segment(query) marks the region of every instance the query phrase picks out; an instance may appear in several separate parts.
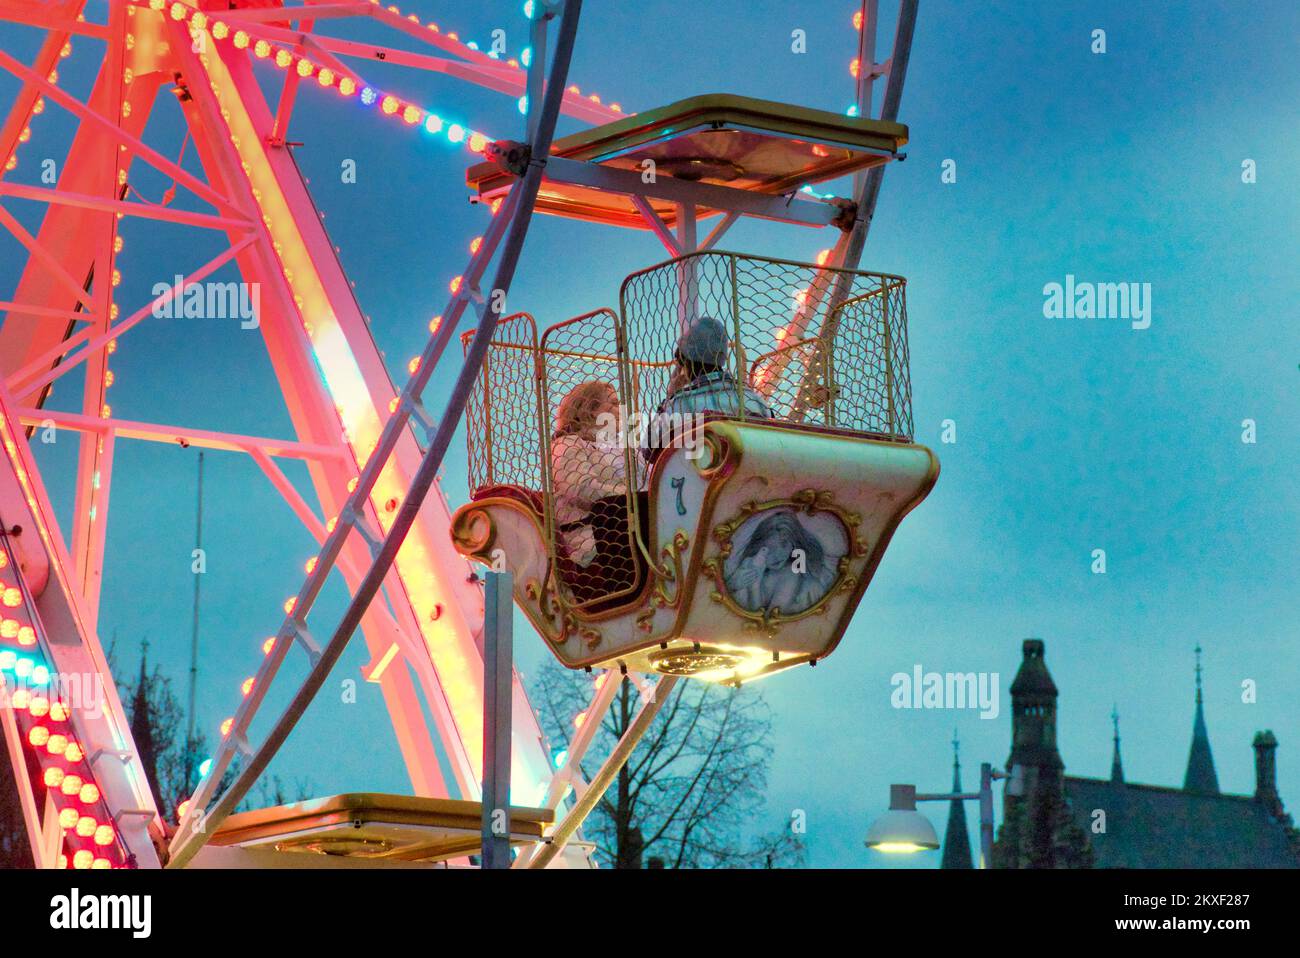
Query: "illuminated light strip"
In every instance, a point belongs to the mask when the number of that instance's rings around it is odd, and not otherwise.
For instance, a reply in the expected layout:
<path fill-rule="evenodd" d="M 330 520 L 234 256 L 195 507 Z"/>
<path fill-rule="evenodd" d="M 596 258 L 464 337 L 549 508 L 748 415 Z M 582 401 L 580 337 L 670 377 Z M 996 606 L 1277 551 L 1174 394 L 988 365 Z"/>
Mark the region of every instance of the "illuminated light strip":
<path fill-rule="evenodd" d="M 187 21 L 192 33 L 200 30 L 213 39 L 231 43 L 237 50 L 252 48 L 255 59 L 269 59 L 282 69 L 293 69 L 302 80 L 315 79 L 321 87 L 336 89 L 344 98 L 356 94 L 365 106 L 379 105 L 382 114 L 398 117 L 408 126 L 423 126 L 429 134 L 444 134 L 450 143 L 465 143 L 472 152 L 483 154 L 490 139 L 485 135 L 457 124 L 449 124 L 438 114 L 366 85 L 357 91 L 355 80 L 264 39 L 254 40 L 245 30 L 233 29 L 223 21 L 215 20 L 176 1 L 166 8 L 172 20 Z M 340 370 L 338 361 L 347 360 L 345 343 L 332 358 L 329 349 L 337 344 L 315 330 L 307 318 L 303 296 L 295 284 L 283 245 L 272 237 L 272 248 L 278 259 L 323 374 L 334 395 L 349 393 L 331 381 L 330 369 L 345 375 L 367 397 L 359 372 L 351 362 L 352 370 Z M 421 581 L 411 582 L 410 566 L 424 564 L 427 546 L 412 542 L 415 530 L 398 551 L 397 572 L 417 617 L 425 641 L 433 648 L 437 644 L 430 622 L 437 621 L 436 601 L 426 610 L 417 603 L 417 596 L 429 596 L 432 577 L 426 572 Z M 336 405 L 345 430 L 344 435 L 355 456 L 358 469 L 363 468 L 383 425 L 376 416 L 367 415 L 363 403 L 352 410 L 366 421 L 352 423 L 344 403 Z M 391 521 L 382 504 L 400 501 L 406 490 L 395 478 L 392 464 L 385 467 L 370 496 L 383 531 Z M 450 670 L 446 655 L 439 659 L 439 680 L 445 684 L 452 680 L 474 681 L 467 663 L 457 662 L 458 669 Z M 261 195 L 248 163 L 242 165 L 256 201 L 261 205 Z M 371 677 L 376 679 L 397 649 L 393 645 Z M 222 721 L 219 732 L 224 740 L 234 725 L 233 716 Z M 469 754 L 476 757 L 481 750 L 481 743 L 465 742 Z M 448 284 L 453 294 L 458 293 L 463 277 L 457 276 Z M 263 221 L 272 235 L 274 219 L 264 212 Z M 470 243 L 471 254 L 476 253 L 482 241 L 481 235 Z M 150 0 L 151 9 L 162 11 L 164 0 Z M 252 679 L 246 679 L 241 690 L 245 698 L 250 692 Z M 239 138 L 232 130 L 231 143 L 241 152 Z M 476 726 L 456 722 L 462 734 Z M 274 639 L 263 644 L 263 654 L 269 654 Z M 428 324 L 434 332 L 442 317 L 436 317 Z M 284 606 L 286 615 L 292 613 L 293 597 Z M 501 200 L 493 201 L 490 212 L 497 214 Z M 327 528 L 333 530 L 338 517 L 328 521 Z M 622 112 L 618 104 L 610 104 L 611 111 Z M 592 102 L 601 103 L 595 94 L 588 96 Z M 526 98 L 522 98 L 521 109 L 526 109 Z M 419 23 L 413 14 L 406 19 Z M 510 66 L 523 69 L 513 60 Z M 453 33 L 447 37 L 460 42 Z M 579 93 L 575 85 L 569 91 Z"/>
<path fill-rule="evenodd" d="M 273 174 L 258 168 L 268 179 L 262 183 L 245 153 L 243 143 L 257 141 L 253 128 L 236 130 L 219 88 L 214 88 L 218 107 L 227 124 L 230 140 L 239 155 L 252 195 L 262 211 L 262 218 L 303 326 L 316 354 L 318 367 L 335 401 L 344 435 L 360 471 L 374 446 L 384 423 L 370 411 L 367 388 L 336 326 L 319 328 L 307 318 L 309 313 L 327 316 L 328 309 L 312 309 L 324 296 L 324 291 L 304 289 L 293 270 L 306 255 L 294 232 L 283 235 L 290 248 L 276 238 L 277 224 L 293 221 L 287 207 L 268 212 L 261 186 L 267 186 L 267 196 L 278 196 Z M 432 655 L 437 648 L 438 680 L 445 686 L 476 681 L 473 666 L 445 649 L 454 644 L 457 635 L 433 624 L 440 616 L 434 614 L 439 605 L 432 594 L 432 575 L 427 572 L 427 542 L 420 544 L 418 530 L 413 528 L 397 555 L 396 570 L 417 619 L 423 640 Z M 385 532 L 391 521 L 383 505 L 390 500 L 400 502 L 406 490 L 389 463 L 371 491 L 371 503 Z M 456 724 L 463 736 L 478 726 L 465 724 L 468 713 L 456 715 Z M 233 716 L 222 721 L 218 730 L 223 741 L 235 725 Z M 481 741 L 465 745 L 469 755 L 481 755 Z M 274 645 L 274 637 L 262 643 L 263 656 L 269 655 Z M 245 698 L 251 690 L 251 679 L 245 679 L 241 692 Z M 294 597 L 284 602 L 285 615 L 292 613 Z M 210 71 L 215 66 L 205 54 L 199 58 Z M 493 216 L 500 210 L 500 198 L 489 206 Z M 182 803 L 177 816 L 182 820 L 189 803 Z M 332 532 L 338 520 L 335 516 L 325 526 Z M 436 316 L 430 323 L 431 332 L 442 319 Z M 339 397 L 354 396 L 355 402 L 339 401 Z M 474 238 L 471 250 L 481 244 L 481 237 Z M 301 275 L 312 276 L 311 268 L 303 268 Z M 481 701 L 474 715 L 481 719 Z M 423 576 L 414 582 L 415 575 L 423 570 Z M 315 561 L 308 560 L 309 572 Z M 451 282 L 458 286 L 459 276 Z M 348 488 L 355 488 L 355 478 Z"/>
<path fill-rule="evenodd" d="M 456 32 L 443 33 L 435 23 L 429 22 L 426 26 L 430 31 L 436 33 L 456 43 L 465 50 L 501 63 L 499 55 L 491 51 L 483 53 L 474 41 L 462 41 Z M 384 5 L 381 0 L 370 0 L 371 4 L 382 8 L 388 12 L 418 25 L 420 21 L 416 14 L 404 14 L 396 5 Z M 522 71 L 530 65 L 532 50 L 526 46 L 518 59 L 510 58 L 504 61 L 511 68 Z M 533 20 L 534 4 L 531 0 L 527 0 L 522 6 L 524 15 L 528 20 Z M 623 113 L 620 103 L 609 103 L 607 108 L 614 113 Z M 586 97 L 591 103 L 603 104 L 598 94 L 591 94 Z M 569 86 L 569 92 L 580 94 L 577 86 Z M 466 57 L 473 62 L 474 57 Z"/>
<path fill-rule="evenodd" d="M 19 146 L 29 141 L 31 137 L 31 125 L 33 117 L 42 114 L 45 108 L 45 100 L 43 96 L 38 95 L 34 102 L 24 125 L 10 154 L 6 159 L 0 172 L 0 176 L 15 169 L 18 162 L 17 152 Z M 59 53 L 60 60 L 68 58 L 72 51 L 71 41 L 69 37 L 65 42 Z M 47 80 L 53 84 L 57 84 L 58 80 L 57 67 L 47 75 Z M 78 22 L 84 22 L 84 15 L 78 15 Z"/>
<path fill-rule="evenodd" d="M 359 88 L 354 80 L 289 49 L 262 39 L 253 39 L 249 33 L 175 0 L 147 0 L 149 7 L 175 21 L 185 23 L 193 34 L 199 32 L 215 41 L 226 42 L 241 50 L 250 49 L 254 58 L 269 61 L 284 70 L 293 69 L 302 80 L 315 79 L 318 87 L 334 89 L 345 98 L 355 96 L 365 107 L 379 103 L 381 114 L 395 117 L 409 127 L 421 127 L 430 134 L 440 134 L 449 142 L 456 145 L 464 144 L 470 151 L 483 155 L 493 138 L 459 123 L 449 123 L 437 113 L 397 96 L 368 85 Z"/>
<path fill-rule="evenodd" d="M 9 423 L 18 421 L 17 416 L 10 420 L 6 414 L 0 414 L 0 448 L 8 459 L 32 518 L 40 541 L 50 559 L 50 574 L 58 580 L 60 588 L 69 596 L 76 594 L 72 584 L 67 580 L 62 555 L 62 542 L 56 539 L 45 518 L 44 499 L 24 463 L 25 459 L 18 437 L 11 431 Z M 92 849 L 80 849 L 92 852 L 92 857 L 87 861 L 83 855 L 79 860 L 75 853 L 69 863 L 74 867 L 136 867 L 119 833 L 115 832 L 113 837 L 102 847 L 109 848 L 114 841 L 121 849 L 116 865 L 111 859 L 94 858 Z M 36 620 L 33 615 L 27 626 L 37 642 L 28 647 L 20 622 L 17 640 L 20 646 L 38 649 L 45 661 L 38 663 L 32 658 L 29 674 L 40 664 L 49 670 L 49 664 L 54 661 L 48 642 L 48 637 L 36 629 Z M 153 803 L 148 796 L 148 783 L 141 785 L 132 769 L 127 769 L 128 786 L 135 798 L 136 804 Z M 97 797 L 105 810 L 96 830 L 113 821 L 105 800 L 103 787 L 89 773 L 87 764 L 82 780 L 95 786 Z M 72 721 L 73 717 L 66 704 L 60 702 L 57 708 L 52 702 L 49 713 L 53 721 Z M 76 765 L 86 761 L 81 744 L 73 741 L 75 759 L 68 757 L 66 746 L 63 750 L 64 759 Z M 121 730 L 115 726 L 112 730 L 112 739 L 118 749 L 131 748 L 129 737 L 124 738 Z M 87 634 L 75 604 L 71 609 L 72 615 L 71 627 L 81 635 Z M 0 551 L 7 566 L 12 565 L 13 555 L 5 549 L 5 543 L 0 539 Z M 0 592 L 0 610 L 17 607 L 4 604 L 4 597 L 13 586 L 6 585 Z M 96 676 L 101 680 L 111 681 L 111 676 L 96 663 Z M 0 657 L 7 658 L 7 650 L 0 648 Z M 26 596 L 25 608 L 30 610 L 30 596 Z M 27 737 L 32 734 L 29 728 L 24 739 L 31 744 Z M 18 660 L 15 654 L 14 669 L 18 668 Z M 0 635 L 5 630 L 0 623 Z M 67 814 L 67 809 L 62 809 L 60 814 Z M 67 718 L 59 718 L 58 714 L 64 714 Z M 116 693 L 110 697 L 116 702 Z M 80 824 L 80 815 L 76 824 Z M 95 832 L 90 837 L 94 840 Z"/>
<path fill-rule="evenodd" d="M 47 640 L 31 612 L 27 594 L 11 576 L 16 570 L 16 559 L 5 540 L 0 538 L 0 706 L 11 709 L 24 754 L 30 751 L 41 771 L 31 787 L 44 789 L 51 805 L 56 809 L 66 851 L 60 858 L 60 867 L 80 869 L 125 867 L 128 855 L 88 762 L 84 748 L 70 732 L 71 709 L 67 703 L 51 694 L 59 684 L 47 650 Z"/>

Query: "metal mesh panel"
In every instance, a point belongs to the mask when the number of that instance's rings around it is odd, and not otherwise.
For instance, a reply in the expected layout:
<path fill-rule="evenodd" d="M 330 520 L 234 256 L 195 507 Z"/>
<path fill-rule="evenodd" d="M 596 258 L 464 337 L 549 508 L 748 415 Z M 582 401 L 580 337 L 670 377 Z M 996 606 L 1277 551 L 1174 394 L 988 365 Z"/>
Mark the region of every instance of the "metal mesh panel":
<path fill-rule="evenodd" d="M 761 395 L 778 420 L 824 425 L 899 439 L 911 439 L 910 383 L 907 368 L 905 281 L 897 276 L 827 268 L 816 265 L 709 251 L 692 254 L 631 275 L 623 284 L 620 299 L 628 362 L 639 364 L 631 378 L 639 387 L 628 394 L 630 409 L 652 415 L 669 393 L 674 349 L 681 330 L 698 316 L 711 316 L 725 324 L 731 341 L 727 366 L 737 389 L 736 416 L 745 419 L 743 392 L 746 387 Z"/>
<path fill-rule="evenodd" d="M 613 311 L 602 309 L 550 327 L 543 336 L 541 348 L 544 413 L 547 521 L 558 582 L 569 603 L 586 608 L 635 592 L 641 586 L 642 566 L 636 559 L 635 520 L 635 493 L 641 484 L 644 469 L 638 453 L 625 447 L 620 409 L 624 404 L 617 345 L 618 321 Z"/>
<path fill-rule="evenodd" d="M 493 485 L 512 484 L 536 490 L 542 489 L 542 449 L 537 436 L 537 423 L 541 407 L 538 377 L 538 346 L 535 320 L 528 313 L 519 313 L 500 320 L 467 403 L 466 414 L 470 488 L 473 494 Z M 472 330 L 462 335 L 462 344 L 467 352 L 474 334 Z"/>
<path fill-rule="evenodd" d="M 830 357 L 832 426 L 911 439 L 914 432 L 912 412 L 904 285 L 901 280 L 891 280 L 883 290 L 845 302 L 834 313 L 830 324 L 836 331 Z"/>
<path fill-rule="evenodd" d="M 820 337 L 813 336 L 802 339 L 787 338 L 780 346 L 757 358 L 750 365 L 748 380 L 752 387 L 764 397 L 776 418 L 787 421 L 796 420 L 815 425 L 830 425 L 830 393 L 825 386 L 828 352 L 824 348 Z"/>

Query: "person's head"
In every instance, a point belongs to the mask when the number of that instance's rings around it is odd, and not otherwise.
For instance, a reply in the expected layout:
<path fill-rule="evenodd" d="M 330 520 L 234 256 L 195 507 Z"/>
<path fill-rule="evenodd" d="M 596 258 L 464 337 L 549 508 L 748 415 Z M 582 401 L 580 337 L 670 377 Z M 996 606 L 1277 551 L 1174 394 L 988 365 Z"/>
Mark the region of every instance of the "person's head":
<path fill-rule="evenodd" d="M 691 322 L 678 339 L 674 357 L 678 364 L 693 378 L 723 369 L 727 366 L 730 345 L 728 334 L 722 322 L 710 316 L 700 316 Z"/>
<path fill-rule="evenodd" d="M 590 440 L 595 440 L 598 428 L 602 425 L 600 418 L 604 413 L 617 416 L 619 403 L 616 391 L 609 383 L 599 380 L 591 380 L 574 387 L 561 401 L 556 412 L 554 437 L 565 435 L 577 435 Z"/>

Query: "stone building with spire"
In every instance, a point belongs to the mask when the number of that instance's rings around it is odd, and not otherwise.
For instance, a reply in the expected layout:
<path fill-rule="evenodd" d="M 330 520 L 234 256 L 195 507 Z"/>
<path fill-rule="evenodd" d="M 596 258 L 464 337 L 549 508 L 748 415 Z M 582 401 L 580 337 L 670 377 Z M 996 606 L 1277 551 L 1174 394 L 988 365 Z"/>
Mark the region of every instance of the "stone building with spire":
<path fill-rule="evenodd" d="M 1196 651 L 1196 691 L 1192 741 L 1182 788 L 1133 783 L 1126 780 L 1121 759 L 1118 713 L 1112 710 L 1114 752 L 1109 779 L 1067 776 L 1056 743 L 1056 687 L 1046 666 L 1044 642 L 1032 638 L 1023 643 L 1023 659 L 1012 686 L 1012 750 L 1007 762 L 1008 780 L 1003 792 L 1003 821 L 994 847 L 993 864 L 1000 868 L 1300 868 L 1300 834 L 1283 806 L 1276 783 L 1276 738 L 1270 730 L 1254 736 L 1256 783 L 1254 795 L 1225 794 L 1220 791 L 1205 720 L 1199 646 Z M 941 867 L 964 867 L 950 862 L 949 843 L 969 849 L 963 812 L 953 803 Z M 961 849 L 953 848 L 952 861 L 960 861 Z"/>

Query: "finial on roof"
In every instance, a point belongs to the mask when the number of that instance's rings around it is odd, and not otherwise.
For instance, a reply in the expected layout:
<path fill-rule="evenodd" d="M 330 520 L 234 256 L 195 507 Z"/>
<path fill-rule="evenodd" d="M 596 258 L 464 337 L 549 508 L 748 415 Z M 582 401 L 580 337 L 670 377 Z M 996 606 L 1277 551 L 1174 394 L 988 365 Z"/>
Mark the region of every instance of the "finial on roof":
<path fill-rule="evenodd" d="M 1196 683 L 1196 703 L 1193 736 L 1185 778 L 1184 791 L 1206 794 L 1220 794 L 1203 711 L 1201 648 L 1199 642 L 1195 649 L 1196 659 L 1195 673 Z"/>
<path fill-rule="evenodd" d="M 969 837 L 966 826 L 964 800 L 952 800 L 950 804 L 949 816 L 944 841 L 940 867 L 944 869 L 968 869 L 973 867 Z M 953 770 L 953 791 L 956 795 L 962 792 L 960 777 L 959 748 L 958 730 L 954 729 L 952 744 L 954 752 Z"/>
<path fill-rule="evenodd" d="M 1119 721 L 1119 714 L 1117 710 L 1117 705 L 1113 704 L 1111 716 L 1113 727 L 1113 755 L 1111 777 L 1111 782 L 1120 783 L 1124 782 L 1120 748 Z"/>

